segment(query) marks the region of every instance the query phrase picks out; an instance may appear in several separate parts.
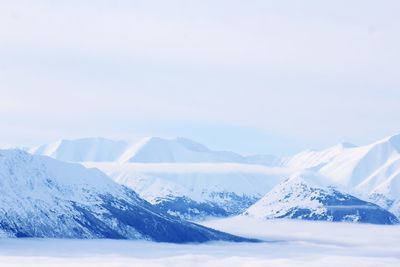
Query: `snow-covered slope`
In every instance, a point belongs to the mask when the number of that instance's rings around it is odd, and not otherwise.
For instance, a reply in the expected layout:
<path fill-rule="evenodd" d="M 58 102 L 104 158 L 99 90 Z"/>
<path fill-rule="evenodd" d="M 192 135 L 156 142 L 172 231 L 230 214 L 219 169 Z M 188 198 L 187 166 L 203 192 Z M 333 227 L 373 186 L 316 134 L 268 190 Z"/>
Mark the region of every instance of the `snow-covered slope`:
<path fill-rule="evenodd" d="M 115 141 L 106 139 L 99 137 L 94 138 L 88 138 L 73 140 L 61 140 L 47 145 L 43 145 L 27 150 L 32 154 L 48 156 L 59 160 L 75 162 L 90 161 L 108 162 L 118 160 L 121 156 L 130 146 L 129 142 L 125 141 Z"/>
<path fill-rule="evenodd" d="M 108 163 L 88 162 L 84 166 L 99 168 L 119 183 L 134 189 L 141 197 L 173 215 L 190 219 L 197 219 L 212 216 L 226 216 L 240 213 L 254 203 L 270 189 L 292 172 L 287 169 L 251 165 L 228 163 L 223 163 L 167 164 Z"/>
<path fill-rule="evenodd" d="M 281 159 L 271 156 L 262 155 L 245 157 L 235 153 L 212 150 L 200 144 L 185 138 L 168 139 L 156 138 L 147 138 L 137 143 L 121 141 L 112 141 L 99 138 L 64 141 L 30 150 L 31 153 L 48 155 L 58 159 L 83 162 L 88 166 L 100 168 L 118 182 L 128 186 L 138 192 L 140 196 L 172 214 L 191 219 L 209 216 L 225 216 L 239 213 L 255 202 L 271 189 L 295 171 L 305 169 L 321 174 L 326 185 L 335 187 L 341 192 L 349 194 L 365 201 L 369 201 L 389 210 L 400 218 L 400 135 L 395 135 L 369 145 L 358 146 L 342 143 L 322 151 L 308 150 L 293 156 Z M 276 173 L 270 169 L 266 170 L 266 165 L 278 167 L 283 171 Z"/>
<path fill-rule="evenodd" d="M 116 181 L 131 188 L 140 194 L 140 196 L 168 213 L 183 218 L 192 219 L 204 218 L 210 216 L 226 216 L 240 213 L 265 194 L 267 190 L 279 182 L 288 172 L 270 170 L 259 165 L 267 165 L 279 161 L 275 157 L 266 155 L 244 156 L 231 152 L 212 150 L 194 141 L 184 138 L 166 139 L 151 137 L 136 143 L 132 143 L 124 141 L 113 141 L 100 138 L 94 138 L 60 141 L 49 145 L 45 145 L 29 150 L 30 153 L 44 155 L 70 162 L 80 162 L 90 167 L 96 167 L 105 172 Z"/>
<path fill-rule="evenodd" d="M 344 151 L 350 148 L 355 148 L 356 146 L 352 144 L 348 143 L 340 143 L 330 148 L 323 150 L 308 150 L 304 151 L 292 156 L 288 157 L 282 159 L 280 164 L 284 166 L 301 169 L 316 168 L 323 165 L 329 163 L 333 159 Z"/>
<path fill-rule="evenodd" d="M 39 146 L 28 150 L 31 154 L 44 155 L 49 156 L 60 160 L 74 162 L 113 162 L 160 163 L 215 163 L 219 162 L 242 163 L 268 165 L 274 164 L 279 161 L 277 158 L 269 155 L 258 155 L 246 157 L 232 152 L 211 150 L 205 146 L 201 144 L 186 138 L 165 139 L 156 137 L 149 137 L 138 142 L 120 141 L 115 141 L 102 138 L 89 138 L 73 140 L 62 140 L 51 144 Z"/>
<path fill-rule="evenodd" d="M 140 198 L 135 192 L 116 183 L 100 171 L 86 168 L 79 164 L 66 163 L 42 156 L 34 156 L 20 150 L 0 150 L 0 228 L 3 236 L 30 237 L 85 238 L 113 238 L 142 239 L 167 242 L 200 242 L 212 240 L 228 240 L 239 241 L 243 239 L 208 229 L 198 225 L 170 217 Z"/>
<path fill-rule="evenodd" d="M 369 145 L 357 147 L 349 145 L 343 145 L 321 151 L 309 151 L 303 152 L 282 161 L 283 166 L 302 168 L 309 168 L 318 172 L 326 177 L 329 183 L 338 187 L 345 191 L 367 200 L 371 201 L 393 212 L 396 216 L 400 216 L 399 204 L 400 202 L 400 188 L 399 184 L 400 162 L 400 134 L 391 136 Z"/>
<path fill-rule="evenodd" d="M 276 186 L 270 191 L 260 200 L 243 213 L 245 215 L 257 218 L 264 218 L 268 219 L 277 218 L 302 219 L 311 220 L 338 221 L 359 222 L 381 224 L 393 224 L 398 223 L 398 219 L 394 215 L 382 208 L 374 204 L 364 201 L 345 193 L 340 192 L 336 188 L 326 185 L 324 177 L 308 172 L 294 174 L 288 179 Z"/>

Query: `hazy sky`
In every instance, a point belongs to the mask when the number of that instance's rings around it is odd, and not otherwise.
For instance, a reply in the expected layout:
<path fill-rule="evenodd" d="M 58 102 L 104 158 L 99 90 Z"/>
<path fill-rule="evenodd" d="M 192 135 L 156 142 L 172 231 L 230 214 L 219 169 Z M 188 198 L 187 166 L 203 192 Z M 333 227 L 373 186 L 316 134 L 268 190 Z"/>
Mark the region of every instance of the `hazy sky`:
<path fill-rule="evenodd" d="M 192 138 L 215 148 L 233 150 L 244 153 L 269 153 L 283 155 L 307 148 L 322 148 L 344 140 L 360 144 L 400 132 L 400 1 L 293 1 L 233 1 L 204 0 L 192 1 L 70 1 L 0 1 L 0 145 L 31 145 L 66 138 L 97 136 L 120 139 L 134 139 L 151 135 L 168 137 L 181 136 Z"/>

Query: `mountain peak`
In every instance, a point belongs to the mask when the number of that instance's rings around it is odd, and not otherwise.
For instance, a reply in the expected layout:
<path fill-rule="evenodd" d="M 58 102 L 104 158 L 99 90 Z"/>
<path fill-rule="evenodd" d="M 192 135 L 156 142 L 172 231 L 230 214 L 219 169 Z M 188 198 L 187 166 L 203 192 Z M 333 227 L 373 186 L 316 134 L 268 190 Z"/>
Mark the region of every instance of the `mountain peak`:
<path fill-rule="evenodd" d="M 396 152 L 400 152 L 400 132 L 399 134 L 393 135 L 389 137 L 386 139 L 388 143 L 389 143 L 398 151 Z"/>
<path fill-rule="evenodd" d="M 353 148 L 357 147 L 357 145 L 347 142 L 342 142 L 336 145 L 336 146 L 343 149 L 349 148 Z"/>
<path fill-rule="evenodd" d="M 326 183 L 326 178 L 322 176 L 322 175 L 315 172 L 306 170 L 302 170 L 294 173 L 289 176 L 289 178 L 284 181 L 285 186 L 303 184 L 309 186 L 309 187 L 328 188 L 327 184 Z"/>
<path fill-rule="evenodd" d="M 338 191 L 335 187 L 321 185 L 318 181 L 319 176 L 308 172 L 307 173 L 302 172 L 293 175 L 288 179 L 277 185 L 262 198 L 243 213 L 245 215 L 257 218 L 271 219 L 276 218 L 297 219 L 314 220 L 333 221 L 360 222 L 382 224 L 393 224 L 398 223 L 398 219 L 394 215 L 374 204 L 359 199 L 351 195 Z"/>
<path fill-rule="evenodd" d="M 172 140 L 174 140 L 175 141 L 189 149 L 200 152 L 208 152 L 211 150 L 204 145 L 203 145 L 193 140 L 186 138 L 182 137 L 178 137 Z"/>
<path fill-rule="evenodd" d="M 146 163 L 236 163 L 266 165 L 278 160 L 262 155 L 246 157 L 233 152 L 225 151 L 212 150 L 204 145 L 190 139 L 182 137 L 168 139 L 159 137 L 147 137 L 138 142 L 118 141 L 111 140 L 101 137 L 85 138 L 73 140 L 62 140 L 49 144 L 36 147 L 27 151 L 33 154 L 44 155 L 52 157 L 60 160 L 72 162 L 114 162 L 125 163 L 129 162 Z"/>
<path fill-rule="evenodd" d="M 183 146 L 191 150 L 203 151 L 211 151 L 205 145 L 201 144 L 200 143 L 188 138 L 184 137 L 169 138 L 165 138 L 154 136 L 144 138 L 141 142 L 142 146 L 151 145 L 169 145 L 178 144 Z"/>
<path fill-rule="evenodd" d="M 168 139 L 157 137 L 150 137 L 141 142 L 141 146 L 136 146 L 136 150 L 128 161 L 131 162 L 154 163 L 174 163 L 178 162 L 182 163 L 211 162 L 239 162 L 243 157 L 232 152 L 218 151 L 214 151 L 199 143 L 187 138 L 180 137 L 172 139 Z"/>
<path fill-rule="evenodd" d="M 72 140 L 64 139 L 49 144 L 38 146 L 28 150 L 29 153 L 49 156 L 59 160 L 75 162 L 90 161 L 115 161 L 118 157 L 128 146 L 128 142 L 124 141 L 117 141 L 111 140 L 101 137 L 96 137 L 92 138 L 84 138 Z"/>
<path fill-rule="evenodd" d="M 400 133 L 396 133 L 398 134 L 394 134 L 381 139 L 371 144 L 371 145 L 385 143 L 391 143 L 393 145 L 399 145 L 400 147 Z"/>

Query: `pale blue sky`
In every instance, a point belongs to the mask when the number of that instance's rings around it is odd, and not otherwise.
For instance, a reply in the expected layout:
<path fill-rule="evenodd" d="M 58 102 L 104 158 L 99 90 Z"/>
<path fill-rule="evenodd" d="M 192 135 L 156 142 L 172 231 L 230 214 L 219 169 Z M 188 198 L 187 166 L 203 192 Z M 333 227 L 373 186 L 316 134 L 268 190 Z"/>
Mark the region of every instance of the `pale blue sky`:
<path fill-rule="evenodd" d="M 134 139 L 151 135 L 168 137 L 181 136 L 193 138 L 214 148 L 232 150 L 244 153 L 267 153 L 284 155 L 308 148 L 321 148 L 343 141 L 363 144 L 400 131 L 400 16 L 400 1 L 197 1 L 0 1 L 0 145 L 30 145 L 53 141 L 57 139 L 96 136 L 120 139 Z"/>

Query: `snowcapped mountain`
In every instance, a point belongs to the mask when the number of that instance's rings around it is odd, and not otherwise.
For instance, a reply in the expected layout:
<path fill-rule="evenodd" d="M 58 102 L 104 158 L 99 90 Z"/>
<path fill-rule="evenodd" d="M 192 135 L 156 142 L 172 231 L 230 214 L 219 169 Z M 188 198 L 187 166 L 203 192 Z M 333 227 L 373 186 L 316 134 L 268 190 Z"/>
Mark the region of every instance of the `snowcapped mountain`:
<path fill-rule="evenodd" d="M 277 158 L 266 155 L 258 155 L 246 157 L 232 152 L 218 151 L 211 150 L 203 145 L 185 138 L 167 139 L 152 137 L 137 143 L 132 143 L 124 141 L 113 141 L 101 138 L 94 138 L 65 141 L 60 141 L 53 144 L 40 146 L 29 150 L 30 153 L 49 156 L 61 160 L 73 162 L 80 162 L 89 167 L 95 167 L 101 170 L 118 182 L 129 187 L 137 192 L 141 197 L 172 215 L 187 219 L 197 219 L 212 216 L 226 216 L 240 213 L 256 201 L 285 176 L 289 172 L 256 165 L 264 165 L 271 164 Z"/>
<path fill-rule="evenodd" d="M 164 164 L 110 163 L 88 162 L 83 164 L 88 167 L 95 167 L 103 171 L 117 182 L 133 189 L 143 198 L 165 211 L 173 215 L 188 219 L 198 219 L 213 216 L 227 216 L 240 213 L 254 203 L 270 189 L 291 173 L 287 169 L 231 163 L 200 163 Z"/>
<path fill-rule="evenodd" d="M 298 170 L 306 170 L 314 172 L 323 177 L 324 184 L 334 187 L 340 192 L 379 205 L 400 217 L 400 135 L 394 135 L 369 145 L 357 146 L 347 143 L 342 143 L 322 151 L 308 150 L 290 157 L 279 159 L 273 156 L 259 155 L 246 157 L 232 152 L 214 151 L 200 144 L 185 138 L 168 139 L 156 138 L 147 138 L 137 143 L 122 141 L 113 141 L 100 138 L 92 138 L 57 142 L 53 144 L 41 146 L 30 150 L 31 153 L 51 156 L 57 159 L 80 162 L 89 167 L 96 167 L 103 171 L 116 181 L 133 189 L 144 199 L 173 215 L 183 218 L 192 219 L 204 218 L 210 216 L 226 216 L 241 213 L 275 186 Z"/>
<path fill-rule="evenodd" d="M 138 142 L 120 141 L 114 141 L 98 137 L 73 140 L 62 140 L 51 144 L 39 146 L 28 150 L 32 154 L 49 156 L 59 160 L 74 162 L 117 162 L 122 163 L 126 162 L 137 163 L 213 163 L 222 162 L 270 165 L 275 164 L 279 160 L 275 157 L 268 155 L 243 156 L 232 152 L 211 150 L 205 146 L 201 144 L 186 138 L 165 139 L 156 137 L 146 138 Z"/>
<path fill-rule="evenodd" d="M 88 169 L 79 164 L 67 163 L 42 156 L 34 156 L 20 150 L 0 150 L 0 232 L 5 236 L 28 237 L 83 238 L 103 238 L 142 239 L 166 242 L 200 242 L 212 240 L 242 241 L 244 239 L 216 231 L 171 217 L 162 212 L 142 199 L 133 191 L 116 183 L 100 171 L 93 169 Z"/>
<path fill-rule="evenodd" d="M 302 168 L 308 168 L 318 172 L 327 178 L 327 182 L 365 200 L 373 202 L 393 212 L 396 216 L 400 216 L 400 175 L 400 134 L 388 137 L 368 145 L 357 147 L 350 145 L 338 146 L 322 151 L 307 151 L 288 158 L 282 161 L 283 166 Z"/>
<path fill-rule="evenodd" d="M 125 141 L 118 141 L 110 140 L 99 137 L 95 138 L 88 138 L 73 140 L 61 140 L 50 144 L 38 146 L 28 150 L 29 153 L 36 155 L 43 155 L 51 157 L 58 160 L 74 162 L 90 161 L 103 162 L 117 161 L 121 156 L 130 146 L 129 142 Z"/>
<path fill-rule="evenodd" d="M 354 148 L 357 146 L 349 143 L 340 143 L 330 148 L 323 150 L 307 150 L 299 153 L 293 156 L 287 157 L 282 159 L 280 164 L 284 166 L 289 166 L 289 167 L 301 169 L 316 168 L 329 162 L 344 151 L 350 148 Z"/>
<path fill-rule="evenodd" d="M 350 222 L 358 222 L 380 224 L 394 224 L 399 222 L 395 216 L 386 210 L 374 204 L 359 199 L 351 195 L 339 191 L 334 187 L 325 185 L 325 179 L 318 175 L 309 172 L 295 174 L 272 189 L 261 199 L 244 212 L 243 214 L 251 217 L 268 219 L 277 218 L 316 220 Z"/>

